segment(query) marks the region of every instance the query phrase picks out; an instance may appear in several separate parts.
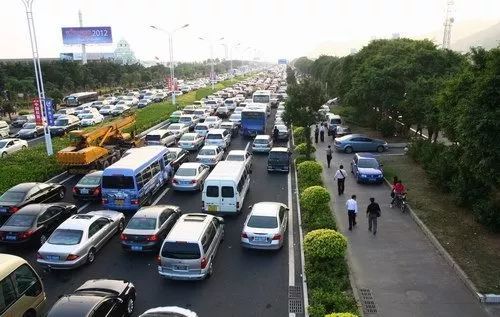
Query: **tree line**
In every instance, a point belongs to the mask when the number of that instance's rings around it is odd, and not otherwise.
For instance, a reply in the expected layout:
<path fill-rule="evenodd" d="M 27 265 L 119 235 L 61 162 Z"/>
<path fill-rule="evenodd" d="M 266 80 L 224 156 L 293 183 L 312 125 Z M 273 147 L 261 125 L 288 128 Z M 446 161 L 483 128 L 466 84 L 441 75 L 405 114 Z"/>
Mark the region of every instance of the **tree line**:
<path fill-rule="evenodd" d="M 414 126 L 417 131 L 427 130 L 429 139 L 413 138 L 408 149 L 411 156 L 423 166 L 438 188 L 455 196 L 458 203 L 468 208 L 477 220 L 495 231 L 500 231 L 500 144 L 496 139 L 500 134 L 500 48 L 491 49 L 473 48 L 465 55 L 449 50 L 438 49 L 435 44 L 427 40 L 395 39 L 373 41 L 357 53 L 342 57 L 322 56 L 314 61 L 302 56 L 292 63 L 299 76 L 319 82 L 330 97 L 338 97 L 342 105 L 354 120 L 380 130 L 383 134 L 392 134 L 396 131 L 412 136 L 409 129 Z M 447 145 L 437 142 L 439 134 L 445 137 L 452 143 Z"/>

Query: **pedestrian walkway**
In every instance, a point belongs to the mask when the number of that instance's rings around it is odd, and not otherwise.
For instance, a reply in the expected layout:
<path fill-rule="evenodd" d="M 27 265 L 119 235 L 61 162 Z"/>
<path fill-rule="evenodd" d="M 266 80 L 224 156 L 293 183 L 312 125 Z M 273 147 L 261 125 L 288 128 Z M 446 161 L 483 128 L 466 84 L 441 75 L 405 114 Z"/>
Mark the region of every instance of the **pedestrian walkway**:
<path fill-rule="evenodd" d="M 477 317 L 490 316 L 429 241 L 419 227 L 414 223 L 409 214 L 403 214 L 398 210 L 389 208 L 391 197 L 389 187 L 385 185 L 369 185 L 357 184 L 350 172 L 350 165 L 353 155 L 334 152 L 330 170 L 326 165 L 326 147 L 333 144 L 330 138 L 325 142 L 316 144 L 316 158 L 322 163 L 324 181 L 333 199 L 333 206 L 338 228 L 348 239 L 348 258 L 354 286 L 362 304 L 364 295 L 372 295 L 376 313 L 370 314 L 365 309 L 365 316 L 403 317 L 408 316 L 422 317 L 435 316 L 472 316 Z M 382 209 L 382 214 L 379 219 L 376 237 L 368 231 L 368 222 L 366 211 L 370 197 L 374 197 Z M 352 231 L 348 231 L 348 219 L 345 204 L 352 194 L 357 195 L 358 209 L 357 224 Z M 338 196 L 336 183 L 332 178 L 340 163 L 344 165 L 347 175 L 344 195 Z"/>

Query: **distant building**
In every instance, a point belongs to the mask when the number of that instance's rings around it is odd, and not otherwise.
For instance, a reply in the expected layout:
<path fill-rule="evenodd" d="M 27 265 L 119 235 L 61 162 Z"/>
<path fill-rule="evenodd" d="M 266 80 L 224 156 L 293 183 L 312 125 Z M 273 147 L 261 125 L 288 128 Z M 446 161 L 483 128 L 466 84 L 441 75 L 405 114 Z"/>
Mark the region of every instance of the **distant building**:
<path fill-rule="evenodd" d="M 129 43 L 123 39 L 117 43 L 117 46 L 114 52 L 115 57 L 115 61 L 122 64 L 133 64 L 137 62 L 137 60 L 134 53 L 131 49 Z"/>
<path fill-rule="evenodd" d="M 399 39 L 400 38 L 400 34 L 398 33 L 393 33 L 392 35 L 392 39 Z"/>

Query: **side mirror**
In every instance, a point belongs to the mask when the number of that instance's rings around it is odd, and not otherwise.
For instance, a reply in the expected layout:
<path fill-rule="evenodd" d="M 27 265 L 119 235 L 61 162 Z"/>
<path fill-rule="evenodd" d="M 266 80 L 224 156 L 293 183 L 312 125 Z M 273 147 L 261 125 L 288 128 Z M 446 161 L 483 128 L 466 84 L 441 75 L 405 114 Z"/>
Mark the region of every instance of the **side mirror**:
<path fill-rule="evenodd" d="M 380 168 L 381 167 L 385 166 L 383 164 L 379 164 Z"/>
<path fill-rule="evenodd" d="M 121 304 L 123 304 L 124 301 L 122 301 L 124 300 L 118 297 L 114 300 L 117 300 L 115 301 Z"/>
<path fill-rule="evenodd" d="M 251 205 L 247 208 L 250 210 L 252 209 L 253 205 Z"/>
<path fill-rule="evenodd" d="M 225 222 L 224 218 L 220 217 L 217 217 L 218 221 L 222 224 L 226 223 Z"/>

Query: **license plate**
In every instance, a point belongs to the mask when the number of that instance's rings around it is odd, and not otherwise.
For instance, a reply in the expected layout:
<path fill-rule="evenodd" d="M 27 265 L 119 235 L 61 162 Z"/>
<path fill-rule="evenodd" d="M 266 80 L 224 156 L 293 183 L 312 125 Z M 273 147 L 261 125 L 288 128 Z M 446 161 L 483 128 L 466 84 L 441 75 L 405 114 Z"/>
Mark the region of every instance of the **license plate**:
<path fill-rule="evenodd" d="M 217 212 L 218 210 L 218 209 L 217 205 L 209 205 L 208 207 L 208 211 L 211 212 Z"/>
<path fill-rule="evenodd" d="M 48 259 L 46 260 L 53 261 L 59 261 L 59 256 L 49 255 L 45 257 Z"/>
<path fill-rule="evenodd" d="M 7 212 L 8 209 L 5 207 L 1 207 L 0 210 L 0 212 Z"/>
<path fill-rule="evenodd" d="M 174 265 L 174 270 L 183 271 L 187 271 L 188 269 L 188 267 L 184 265 L 176 265 L 175 267 Z"/>
<path fill-rule="evenodd" d="M 89 190 L 87 189 L 81 189 L 80 192 L 82 194 L 88 194 L 89 192 Z"/>
<path fill-rule="evenodd" d="M 115 199 L 115 204 L 118 205 L 123 205 L 124 201 L 123 199 L 117 199 L 116 201 Z"/>
<path fill-rule="evenodd" d="M 264 242 L 268 240 L 266 239 L 268 238 L 264 237 L 256 236 L 258 237 L 254 237 L 253 240 L 253 241 L 258 242 Z"/>
<path fill-rule="evenodd" d="M 131 250 L 134 251 L 142 251 L 143 247 L 141 246 L 131 246 Z"/>
<path fill-rule="evenodd" d="M 17 240 L 17 236 L 13 235 L 7 235 L 6 238 L 6 240 L 8 240 L 12 241 Z"/>

